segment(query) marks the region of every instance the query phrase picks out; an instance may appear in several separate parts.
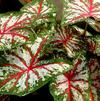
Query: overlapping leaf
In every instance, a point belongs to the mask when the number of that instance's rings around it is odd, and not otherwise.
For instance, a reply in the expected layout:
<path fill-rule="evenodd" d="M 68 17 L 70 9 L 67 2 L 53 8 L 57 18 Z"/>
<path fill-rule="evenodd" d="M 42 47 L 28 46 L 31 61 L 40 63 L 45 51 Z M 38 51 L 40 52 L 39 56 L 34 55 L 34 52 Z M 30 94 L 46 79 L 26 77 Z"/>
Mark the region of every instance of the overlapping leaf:
<path fill-rule="evenodd" d="M 16 44 L 20 44 L 24 43 L 29 40 L 29 36 L 28 38 L 29 33 L 26 31 L 21 29 L 24 28 L 26 24 L 29 24 L 29 19 L 26 14 L 22 13 L 24 14 L 19 13 L 21 14 L 7 13 L 9 14 L 3 15 L 1 13 L 0 17 L 1 15 L 0 20 L 0 50 L 2 50 L 5 46 L 5 48 L 9 48 L 10 49 L 12 45 L 18 43 Z"/>
<path fill-rule="evenodd" d="M 94 38 L 90 38 L 86 41 L 88 41 L 88 50 L 93 53 L 98 55 L 99 57 L 100 55 L 100 36 L 98 35 L 97 34 Z"/>
<path fill-rule="evenodd" d="M 91 53 L 95 53 L 96 48 L 96 44 L 95 44 L 94 40 L 88 39 L 88 45 L 87 43 L 88 47 L 88 51 L 93 52 Z"/>
<path fill-rule="evenodd" d="M 90 37 L 88 36 L 92 36 L 92 35 L 89 31 L 85 31 L 85 30 L 77 26 L 72 26 L 75 28 L 76 28 L 77 31 L 80 32 L 80 36 L 81 36 L 85 34 L 85 36 Z M 84 34 L 84 32 L 85 32 L 85 33 Z"/>
<path fill-rule="evenodd" d="M 90 19 L 88 19 L 87 22 L 95 31 L 100 32 L 100 22 L 96 20 Z"/>
<path fill-rule="evenodd" d="M 97 98 L 98 100 L 97 96 L 98 98 L 97 93 L 95 88 L 94 86 L 96 85 L 92 85 L 92 88 L 91 86 L 89 82 L 88 83 L 89 75 L 86 65 L 86 61 L 78 59 L 77 60 L 74 66 L 74 69 L 70 71 L 69 72 L 62 75 L 60 75 L 54 79 L 50 86 L 51 93 L 54 97 L 55 101 L 98 101 Z"/>
<path fill-rule="evenodd" d="M 95 36 L 94 41 L 95 39 L 96 47 L 96 53 L 99 57 L 100 55 L 100 35 L 96 35 L 98 36 Z"/>
<path fill-rule="evenodd" d="M 66 50 L 69 57 L 74 57 L 75 56 L 77 51 L 79 51 L 79 50 L 81 46 L 82 45 L 78 43 L 81 43 L 79 39 L 79 36 L 80 34 L 76 29 L 68 27 L 69 26 L 64 26 L 66 27 L 60 27 L 62 28 L 58 27 L 55 33 L 55 36 L 54 43 L 57 44 L 61 43 Z"/>
<path fill-rule="evenodd" d="M 95 58 L 91 58 L 88 63 L 88 66 L 90 74 L 90 79 L 91 83 L 90 81 L 91 85 L 93 85 L 93 88 L 94 86 L 97 90 L 98 92 L 100 89 L 100 65 L 97 59 Z"/>
<path fill-rule="evenodd" d="M 31 92 L 34 91 L 42 86 L 54 75 L 56 75 L 65 71 L 67 71 L 72 68 L 71 67 L 68 63 L 58 62 L 60 63 L 55 63 L 43 64 L 43 62 L 41 66 L 41 61 L 39 59 L 40 53 L 43 47 L 47 40 L 47 38 L 45 38 L 42 40 L 41 38 L 37 38 L 33 45 L 29 44 L 18 47 L 16 51 L 12 50 L 12 52 L 9 52 L 5 54 L 6 58 L 9 62 L 9 63 L 2 64 L 2 66 L 0 68 L 0 93 L 7 94 L 12 94 L 21 96 Z"/>
<path fill-rule="evenodd" d="M 96 19 L 100 18 L 100 1 L 98 0 L 65 0 L 65 15 L 64 15 L 66 19 L 66 22 L 71 23 L 78 22 L 76 21 L 84 20 L 86 18 L 90 17 L 94 17 Z"/>
<path fill-rule="evenodd" d="M 28 16 L 32 18 L 31 20 L 34 20 L 31 22 L 35 22 L 39 23 L 47 21 L 51 21 L 49 20 L 52 19 L 54 11 L 54 10 L 52 6 L 54 5 L 48 5 L 50 4 L 46 1 L 48 0 L 36 0 L 38 1 L 33 1 L 30 3 L 29 3 L 21 9 L 22 12 L 27 13 Z"/>

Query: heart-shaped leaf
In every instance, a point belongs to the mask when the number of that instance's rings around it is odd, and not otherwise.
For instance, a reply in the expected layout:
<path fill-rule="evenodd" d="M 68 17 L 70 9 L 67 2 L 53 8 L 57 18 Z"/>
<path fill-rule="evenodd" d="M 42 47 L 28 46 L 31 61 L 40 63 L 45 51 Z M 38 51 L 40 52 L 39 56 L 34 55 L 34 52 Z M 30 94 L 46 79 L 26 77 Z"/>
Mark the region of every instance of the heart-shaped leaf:
<path fill-rule="evenodd" d="M 44 38 L 42 39 L 38 37 L 35 41 L 34 44 L 29 44 L 18 47 L 16 51 L 14 50 L 5 54 L 5 56 L 8 61 L 8 63 L 2 64 L 2 66 L 0 68 L 0 93 L 3 94 L 10 94 L 22 96 L 34 91 L 42 86 L 46 83 L 47 83 L 50 78 L 51 77 L 60 73 L 67 71 L 71 69 L 71 65 L 70 65 L 67 63 L 60 62 L 56 63 L 42 64 L 41 66 L 41 62 L 39 58 L 40 56 L 40 52 L 41 52 L 43 47 L 47 40 L 47 38 Z"/>
<path fill-rule="evenodd" d="M 77 60 L 74 65 L 74 69 L 62 75 L 60 75 L 53 80 L 50 86 L 51 93 L 54 97 L 55 101 L 98 101 L 97 98 L 97 93 L 95 88 L 90 86 L 90 83 L 88 81 L 89 77 L 88 70 L 86 66 L 86 62 L 85 60 L 77 59 Z"/>
<path fill-rule="evenodd" d="M 100 18 L 100 0 L 65 0 L 65 15 L 64 15 L 66 19 L 66 22 L 71 23 L 73 23 L 84 19 L 90 17 L 94 17 L 96 19 Z"/>
<path fill-rule="evenodd" d="M 16 43 L 19 44 L 25 43 L 25 42 L 29 40 L 29 36 L 28 38 L 29 32 L 26 31 L 22 29 L 22 28 L 26 27 L 24 26 L 30 23 L 29 20 L 29 19 L 26 14 L 22 13 L 23 14 L 19 14 L 9 13 L 5 15 L 1 14 L 0 17 L 1 15 L 0 20 L 0 50 L 2 50 L 5 48 L 3 47 L 10 49 L 12 45 Z"/>

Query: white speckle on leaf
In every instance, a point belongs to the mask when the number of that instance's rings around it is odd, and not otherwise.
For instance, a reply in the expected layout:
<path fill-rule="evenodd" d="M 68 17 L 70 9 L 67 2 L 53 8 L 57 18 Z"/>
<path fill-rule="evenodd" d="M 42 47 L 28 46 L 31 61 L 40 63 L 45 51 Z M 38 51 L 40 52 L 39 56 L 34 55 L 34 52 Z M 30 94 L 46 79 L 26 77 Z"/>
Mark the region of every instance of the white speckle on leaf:
<path fill-rule="evenodd" d="M 12 55 L 8 55 L 7 58 L 8 61 L 10 61 L 10 64 L 15 64 L 24 69 L 28 68 L 20 61 L 21 60 L 16 57 Z"/>
<path fill-rule="evenodd" d="M 58 74 L 56 73 L 61 72 L 67 69 L 68 67 L 69 69 L 69 65 L 67 64 L 51 64 L 46 66 L 45 66 L 48 70 L 53 71 L 53 74 Z M 54 73 L 54 71 L 55 71 L 55 72 Z"/>
<path fill-rule="evenodd" d="M 33 45 L 29 45 L 29 48 L 30 46 L 33 53 L 34 55 L 36 53 L 38 48 L 39 48 L 40 44 L 42 41 L 42 39 L 38 37 Z"/>
<path fill-rule="evenodd" d="M 20 89 L 18 90 L 22 91 L 26 89 L 26 83 L 27 73 L 24 73 L 18 81 L 17 85 L 16 86 Z"/>
<path fill-rule="evenodd" d="M 48 71 L 42 68 L 39 68 L 35 70 L 37 71 L 39 75 L 43 82 L 44 80 L 45 82 L 45 76 L 49 75 L 48 74 Z"/>
<path fill-rule="evenodd" d="M 67 80 L 67 78 L 63 75 L 59 75 L 58 77 L 57 75 L 56 82 L 59 83 Z"/>
<path fill-rule="evenodd" d="M 65 83 L 60 84 L 57 88 L 58 88 L 60 93 L 63 93 L 66 89 L 67 87 L 68 89 L 68 83 L 67 82 Z"/>
<path fill-rule="evenodd" d="M 28 81 L 30 86 L 38 85 L 37 84 L 38 80 L 39 80 L 37 76 L 38 75 L 35 75 L 30 69 L 29 73 L 30 77 Z"/>
<path fill-rule="evenodd" d="M 28 51 L 22 48 L 18 48 L 17 52 L 19 56 L 23 58 L 25 61 L 28 67 L 30 64 L 31 57 Z"/>
<path fill-rule="evenodd" d="M 5 84 L 5 85 L 0 88 L 0 89 L 4 89 L 4 91 L 8 91 L 8 93 L 10 89 L 13 88 L 13 85 L 15 81 L 15 79 L 13 79 L 11 80 Z"/>
<path fill-rule="evenodd" d="M 84 101 L 82 95 L 74 89 L 72 89 L 73 95 L 74 100 L 77 101 L 77 100 L 80 101 Z"/>
<path fill-rule="evenodd" d="M 60 92 L 56 90 L 55 92 L 54 90 L 55 95 L 59 96 Z"/>
<path fill-rule="evenodd" d="M 0 70 L 0 76 L 3 76 L 3 72 L 4 71 Z"/>

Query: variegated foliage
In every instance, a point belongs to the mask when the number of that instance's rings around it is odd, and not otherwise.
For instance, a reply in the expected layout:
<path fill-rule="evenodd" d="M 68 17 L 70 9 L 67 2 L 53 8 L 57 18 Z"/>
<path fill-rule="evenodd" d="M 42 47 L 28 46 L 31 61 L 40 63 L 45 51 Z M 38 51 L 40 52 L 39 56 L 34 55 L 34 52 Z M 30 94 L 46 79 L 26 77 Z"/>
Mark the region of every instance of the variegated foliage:
<path fill-rule="evenodd" d="M 78 21 L 83 20 L 89 17 L 94 17 L 96 19 L 100 18 L 100 0 L 65 0 L 65 11 L 64 9 L 65 13 L 66 22 L 69 23 L 73 23 Z"/>
<path fill-rule="evenodd" d="M 52 18 L 55 13 L 55 10 L 53 9 L 55 9 L 53 5 L 51 3 L 51 6 L 47 0 L 36 0 L 38 1 L 34 1 L 24 6 L 21 10 L 21 12 L 27 13 L 30 18 L 31 16 L 31 22 L 37 22 L 37 24 L 45 21 L 50 21 L 51 20 L 52 22 Z M 36 20 L 33 20 L 34 19 Z"/>
<path fill-rule="evenodd" d="M 99 57 L 100 55 L 100 36 L 98 35 L 97 35 L 93 38 L 88 38 L 87 42 L 88 40 L 88 51 L 92 52 L 93 53 L 98 55 Z"/>
<path fill-rule="evenodd" d="M 5 54 L 4 54 L 8 62 L 9 63 L 2 64 L 2 66 L 0 66 L 0 93 L 3 94 L 12 94 L 22 96 L 34 91 L 44 85 L 52 76 L 52 75 L 56 75 L 63 72 L 67 71 L 72 68 L 71 67 L 70 64 L 61 62 L 57 63 L 53 63 L 45 64 L 41 63 L 40 59 L 39 61 L 40 53 L 41 52 L 43 47 L 47 40 L 47 38 L 42 39 L 38 37 L 34 43 L 35 44 L 31 44 L 23 45 L 19 47 L 18 46 L 16 50 L 12 50 L 12 51 Z"/>
<path fill-rule="evenodd" d="M 23 13 L 22 15 L 22 13 L 18 14 L 10 13 L 9 15 L 9 13 L 6 15 L 0 15 L 1 16 L 3 17 L 0 17 L 0 50 L 3 50 L 1 49 L 6 48 L 11 49 L 11 46 L 14 44 L 20 44 L 24 43 L 29 40 L 28 34 L 29 35 L 27 31 L 26 31 L 21 28 L 25 27 L 26 24 L 29 24 L 29 19 L 26 14 Z"/>
<path fill-rule="evenodd" d="M 89 66 L 91 70 L 91 75 L 89 75 L 90 70 L 89 72 L 88 67 L 87 65 L 86 67 L 86 61 L 84 60 L 78 59 L 75 61 L 74 68 L 74 69 L 66 73 L 65 73 L 62 75 L 57 76 L 51 83 L 50 87 L 51 93 L 53 96 L 55 100 L 56 101 L 98 101 L 97 89 L 98 91 L 100 88 L 100 83 L 98 79 L 99 79 L 99 74 L 96 74 L 100 68 L 98 67 L 96 67 L 97 66 L 97 62 L 95 63 L 95 61 L 90 60 L 89 62 Z M 93 83 L 90 83 L 90 79 L 89 79 L 90 77 L 92 81 L 91 82 Z M 92 67 L 93 66 L 93 69 Z M 94 65 L 95 64 L 95 66 Z"/>
<path fill-rule="evenodd" d="M 57 27 L 56 29 L 54 41 L 55 44 L 62 44 L 65 49 L 66 50 L 69 57 L 74 57 L 76 55 L 77 51 L 79 51 L 81 47 L 81 45 L 80 36 L 79 38 L 80 34 L 75 28 L 67 27 L 69 26 L 64 26 L 62 27 Z"/>
<path fill-rule="evenodd" d="M 100 17 L 100 0 L 68 0 L 60 1 L 56 2 L 56 0 L 52 1 L 48 0 L 19 0 L 22 1 L 26 1 L 23 3 L 30 2 L 23 7 L 22 7 L 19 13 L 12 13 L 0 14 L 0 72 L 0 94 L 11 94 L 21 96 L 28 94 L 35 91 L 44 85 L 51 80 L 50 85 L 50 91 L 53 96 L 55 101 L 98 101 L 98 97 L 97 94 L 100 89 L 100 63 L 99 59 L 100 55 L 100 35 L 96 35 L 91 33 L 92 31 L 87 30 L 88 26 L 93 28 L 95 32 L 99 33 L 100 31 L 99 21 Z M 77 23 L 82 20 L 86 21 L 86 26 L 80 28 Z M 89 52 L 96 57 L 87 57 L 88 53 Z M 73 67 L 67 60 L 72 60 L 71 63 L 73 62 Z M 60 57 L 60 52 L 65 55 Z M 56 49 L 57 55 L 54 52 Z M 5 48 L 8 50 L 3 51 Z M 56 58 L 54 60 L 53 56 Z"/>
<path fill-rule="evenodd" d="M 99 64 L 100 61 L 95 58 L 90 58 L 88 64 L 89 71 L 90 77 L 89 75 L 90 79 L 89 78 L 90 82 L 91 86 L 92 84 L 92 87 L 96 88 L 97 91 L 100 91 L 100 62 Z"/>
<path fill-rule="evenodd" d="M 14 44 L 20 44 L 24 43 L 29 40 L 30 33 L 30 29 L 33 34 L 34 34 L 35 30 L 33 29 L 34 27 L 34 23 L 36 27 L 37 26 L 42 24 L 40 23 L 44 23 L 49 20 L 50 20 L 50 16 L 48 15 L 52 14 L 49 12 L 52 12 L 52 7 L 49 7 L 49 4 L 44 0 L 40 0 L 38 1 L 34 1 L 24 6 L 20 11 L 22 13 L 9 13 L 5 15 L 3 14 L 0 15 L 1 16 L 0 19 L 0 49 L 3 50 L 5 48 L 11 49 L 11 46 Z"/>

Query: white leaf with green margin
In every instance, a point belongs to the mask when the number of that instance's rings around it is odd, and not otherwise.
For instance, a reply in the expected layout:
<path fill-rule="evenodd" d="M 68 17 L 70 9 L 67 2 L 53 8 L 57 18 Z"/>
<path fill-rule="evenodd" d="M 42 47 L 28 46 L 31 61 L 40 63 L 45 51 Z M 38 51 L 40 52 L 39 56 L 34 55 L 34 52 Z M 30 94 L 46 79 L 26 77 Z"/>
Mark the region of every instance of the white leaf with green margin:
<path fill-rule="evenodd" d="M 100 0 L 65 0 L 65 9 L 64 7 L 65 11 L 64 9 L 65 13 L 64 17 L 66 20 L 66 22 L 71 23 L 77 22 L 81 20 L 84 20 L 89 17 L 94 17 L 96 19 L 100 18 Z"/>
<path fill-rule="evenodd" d="M 53 15 L 54 9 L 53 10 L 54 7 L 52 3 L 51 6 L 47 0 L 39 0 L 35 1 L 33 0 L 32 2 L 25 5 L 21 10 L 21 12 L 22 12 L 26 13 L 29 17 L 30 18 L 31 16 L 31 20 L 34 22 L 35 21 L 41 22 L 42 21 L 46 21 L 50 20 L 51 17 L 52 19 L 51 15 Z"/>
<path fill-rule="evenodd" d="M 29 36 L 28 38 L 29 32 L 26 31 L 22 29 L 22 28 L 26 27 L 24 26 L 30 23 L 29 20 L 29 19 L 25 13 L 7 13 L 9 14 L 4 14 L 6 15 L 2 14 L 0 16 L 0 50 L 2 50 L 5 48 L 3 47 L 10 49 L 12 48 L 10 47 L 14 44 L 20 44 L 24 43 L 29 40 Z"/>
<path fill-rule="evenodd" d="M 9 62 L 9 63 L 2 64 L 2 66 L 0 68 L 0 94 L 11 94 L 21 96 L 23 96 L 27 94 L 36 90 L 42 86 L 49 81 L 51 77 L 60 73 L 67 71 L 71 69 L 71 65 L 67 63 L 60 62 L 56 63 L 42 64 L 41 66 L 40 62 L 41 62 L 39 59 L 40 53 L 47 40 L 47 38 L 43 38 L 43 39 L 38 37 L 35 41 L 34 44 L 29 44 L 18 47 L 16 51 L 14 50 L 5 54 L 6 58 Z"/>
<path fill-rule="evenodd" d="M 89 82 L 88 81 L 89 77 L 88 72 L 86 65 L 86 61 L 78 59 L 75 60 L 77 60 L 74 65 L 74 69 L 70 71 L 58 76 L 51 82 L 50 87 L 51 94 L 53 95 L 55 101 L 98 101 L 97 98 L 97 93 L 95 88 L 90 88 Z"/>

